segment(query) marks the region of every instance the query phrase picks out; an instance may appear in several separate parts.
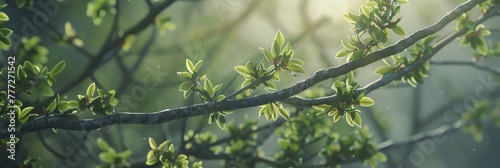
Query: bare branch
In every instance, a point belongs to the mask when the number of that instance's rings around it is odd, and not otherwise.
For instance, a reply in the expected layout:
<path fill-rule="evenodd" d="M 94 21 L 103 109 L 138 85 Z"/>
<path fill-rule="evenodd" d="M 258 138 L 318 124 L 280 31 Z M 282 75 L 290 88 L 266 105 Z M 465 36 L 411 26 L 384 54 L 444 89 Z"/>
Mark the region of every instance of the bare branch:
<path fill-rule="evenodd" d="M 491 67 L 483 65 L 479 65 L 478 63 L 470 61 L 464 61 L 452 60 L 448 60 L 446 61 L 433 61 L 429 62 L 432 64 L 439 65 L 457 65 L 470 66 L 476 69 L 486 71 L 492 73 L 496 75 L 500 75 L 500 69 L 498 69 Z"/>

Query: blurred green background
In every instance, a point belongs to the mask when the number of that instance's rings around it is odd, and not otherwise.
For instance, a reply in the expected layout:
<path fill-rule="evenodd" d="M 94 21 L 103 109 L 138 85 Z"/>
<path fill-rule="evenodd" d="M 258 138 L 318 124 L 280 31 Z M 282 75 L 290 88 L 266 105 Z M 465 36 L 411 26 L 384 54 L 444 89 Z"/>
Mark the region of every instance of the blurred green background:
<path fill-rule="evenodd" d="M 300 74 L 296 77 L 283 75 L 282 80 L 276 83 L 279 88 L 284 88 L 308 77 L 317 70 L 342 64 L 346 60 L 333 57 L 342 47 L 340 40 L 351 34 L 349 24 L 343 17 L 343 13 L 350 12 L 357 13 L 362 0 L 227 0 L 179 0 L 162 12 L 159 17 L 170 16 L 176 29 L 160 32 L 152 25 L 138 34 L 130 50 L 118 53 L 126 67 L 133 66 L 138 59 L 142 49 L 149 46 L 149 52 L 128 81 L 128 86 L 120 90 L 117 97 L 120 101 L 116 111 L 142 112 L 146 113 L 188 105 L 177 86 L 183 81 L 175 72 L 185 70 L 184 61 L 188 58 L 192 60 L 205 60 L 201 71 L 209 76 L 214 83 L 224 83 L 226 95 L 239 87 L 243 79 L 232 67 L 251 61 L 259 61 L 264 59 L 257 47 L 269 48 L 277 30 L 281 30 L 295 50 L 295 56 L 305 61 L 306 74 Z M 464 104 L 464 99 L 475 94 L 475 89 L 481 85 L 480 77 L 488 79 L 492 74 L 465 66 L 447 66 L 431 65 L 431 72 L 424 84 L 414 88 L 404 83 L 392 84 L 368 94 L 376 103 L 369 111 L 381 124 L 381 128 L 390 140 L 401 141 L 414 134 L 427 131 L 449 123 L 443 115 L 431 115 L 438 109 L 450 110 L 453 103 Z M 459 131 L 448 134 L 445 142 L 435 144 L 435 149 L 425 154 L 421 161 L 408 167 L 496 167 L 499 163 L 500 136 L 498 128 L 488 125 L 484 129 L 484 140 L 480 143 L 475 142 L 472 137 Z M 147 137 L 153 137 L 158 141 L 168 139 L 178 145 L 180 141 L 180 120 L 157 125 L 117 125 L 93 131 L 88 135 L 86 144 L 91 152 L 79 163 L 72 161 L 78 167 L 88 167 L 98 164 L 97 149 L 94 138 L 102 137 L 119 151 L 129 149 L 133 151 L 131 163 L 144 162 L 148 148 Z M 63 1 L 54 17 L 49 17 L 49 24 L 63 33 L 65 22 L 70 22 L 84 43 L 84 48 L 94 54 L 100 50 L 110 29 L 113 17 L 108 14 L 101 25 L 95 26 L 90 18 L 85 15 L 88 1 Z M 403 7 L 401 26 L 410 34 L 435 22 L 441 17 L 464 1 L 456 0 L 435 1 L 427 0 L 414 0 Z M 66 60 L 66 68 L 58 77 L 54 87 L 57 91 L 79 75 L 89 62 L 81 53 L 68 46 L 60 46 L 51 41 L 52 30 L 44 25 L 37 34 L 43 38 L 42 45 L 49 49 L 49 68 L 62 60 Z M 36 132 L 25 135 L 18 158 L 29 156 L 42 158 L 40 163 L 51 168 L 57 162 L 72 166 L 57 158 L 43 146 Z M 84 137 L 82 132 L 61 130 L 57 133 L 44 129 L 43 133 L 48 144 L 59 152 L 70 152 Z M 94 77 L 105 90 L 118 89 L 124 76 L 116 58 L 95 70 Z M 140 21 L 149 9 L 143 1 L 121 1 L 119 26 L 120 30 L 125 30 Z M 472 60 L 471 48 L 460 46 L 457 40 L 446 47 L 435 56 L 433 60 Z M 358 69 L 356 79 L 364 86 L 380 77 L 372 72 L 384 63 L 380 62 Z M 17 11 L 11 7 L 5 11 L 12 19 L 5 25 L 16 31 L 23 25 L 22 17 L 32 18 L 30 13 Z M 227 119 L 240 123 L 246 116 L 257 119 L 259 107 L 239 109 Z M 493 18 L 484 24 L 493 32 L 488 40 L 493 43 L 499 42 L 499 18 Z M 92 80 L 88 78 L 61 97 L 68 99 L 76 99 L 76 95 L 83 93 Z M 410 159 L 403 157 L 405 147 L 386 153 L 399 166 L 401 161 L 407 166 Z M 374 131 L 377 143 L 385 140 L 375 128 L 375 122 L 363 112 L 364 123 Z M 277 149 L 276 137 L 271 137 L 264 145 L 265 152 L 271 157 Z M 207 116 L 189 118 L 188 128 L 195 129 L 200 122 L 207 122 Z M 497 68 L 500 60 L 496 57 L 480 60 L 479 64 Z M 335 124 L 342 136 L 353 130 L 342 120 Z M 224 138 L 227 134 L 213 124 L 204 126 L 204 131 L 211 131 Z M 204 167 L 221 167 L 220 161 L 204 161 Z M 455 21 L 439 33 L 445 35 L 454 31 Z M 334 79 L 319 83 L 317 87 L 329 88 Z M 154 87 L 145 87 L 144 80 L 160 82 Z M 389 43 L 393 43 L 402 38 L 393 34 Z M 351 163 L 345 167 L 360 167 L 361 163 Z M 270 122 L 260 117 L 259 126 Z M 261 87 L 254 94 L 266 93 Z M 480 15 L 476 8 L 473 12 L 474 17 Z M 87 114 L 82 114 L 83 118 L 92 118 Z M 414 124 L 417 116 L 421 122 Z M 147 45 L 152 36 L 154 41 Z M 490 84 L 498 87 L 499 82 Z M 132 103 L 126 103 L 126 99 L 130 99 Z M 422 150 L 417 146 L 412 150 Z M 387 167 L 386 163 L 378 167 Z M 412 114 L 417 110 L 418 116 Z"/>

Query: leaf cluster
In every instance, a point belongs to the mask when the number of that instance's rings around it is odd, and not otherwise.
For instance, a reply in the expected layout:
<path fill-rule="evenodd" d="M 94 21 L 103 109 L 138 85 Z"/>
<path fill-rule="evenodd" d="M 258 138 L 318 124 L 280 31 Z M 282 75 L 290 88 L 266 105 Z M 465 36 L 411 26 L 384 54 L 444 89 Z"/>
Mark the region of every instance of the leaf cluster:
<path fill-rule="evenodd" d="M 181 154 L 177 155 L 175 152 L 175 148 L 173 144 L 171 144 L 168 140 L 163 142 L 159 145 L 157 145 L 153 138 L 149 137 L 149 145 L 151 149 L 148 153 L 146 159 L 146 165 L 150 165 L 150 166 L 155 164 L 159 161 L 162 165 L 163 168 L 187 168 L 189 167 L 189 163 L 188 156 Z M 202 162 L 201 161 L 193 163 L 192 167 L 195 168 L 202 168 Z"/>
<path fill-rule="evenodd" d="M 203 62 L 202 60 L 198 61 L 195 65 L 190 59 L 186 59 L 186 67 L 188 71 L 180 72 L 176 73 L 185 80 L 179 87 L 179 91 L 182 91 L 184 94 L 184 98 L 187 98 L 191 92 L 195 92 L 200 98 L 203 102 L 218 102 L 222 101 L 226 98 L 221 92 L 222 84 L 216 85 L 214 86 L 210 80 L 205 75 L 199 76 L 199 70 Z M 225 127 L 226 121 L 224 116 L 233 112 L 233 110 L 228 110 L 224 111 L 217 111 L 210 114 L 208 123 L 211 124 L 215 121 L 222 130 Z M 201 84 L 203 81 L 203 85 Z"/>
<path fill-rule="evenodd" d="M 100 25 L 103 19 L 106 15 L 108 13 L 113 14 L 113 16 L 116 12 L 115 6 L 116 2 L 116 0 L 93 0 L 87 4 L 87 9 L 86 14 L 87 16 L 92 18 L 94 25 Z"/>
<path fill-rule="evenodd" d="M 100 148 L 102 152 L 99 155 L 100 160 L 104 162 L 104 163 L 98 166 L 99 167 L 105 168 L 110 167 L 131 167 L 131 164 L 126 160 L 131 156 L 132 152 L 128 150 L 121 152 L 116 152 L 115 148 L 110 147 L 108 143 L 104 140 L 101 138 L 97 138 L 97 144 L 99 148 Z"/>
<path fill-rule="evenodd" d="M 361 111 L 356 106 L 369 107 L 374 105 L 374 101 L 370 98 L 365 96 L 365 92 L 356 92 L 356 89 L 359 88 L 359 83 L 354 80 L 354 73 L 350 72 L 345 82 L 341 81 L 335 81 L 331 88 L 336 92 L 337 99 L 328 104 L 323 104 L 316 106 L 312 107 L 320 111 L 315 115 L 321 115 L 328 114 L 328 116 L 333 116 L 333 121 L 336 122 L 342 117 L 345 117 L 347 122 L 351 126 L 357 125 L 355 126 L 362 127 Z"/>
<path fill-rule="evenodd" d="M 401 4 L 407 4 L 408 0 L 367 0 L 359 9 L 359 14 L 348 13 L 344 14 L 344 17 L 352 26 L 351 31 L 356 34 L 352 36 L 346 41 L 342 40 L 342 45 L 345 47 L 337 53 L 336 57 L 347 57 L 347 61 L 352 61 L 363 57 L 369 53 L 381 43 L 386 43 L 390 35 L 390 29 L 396 34 L 400 36 L 406 36 L 406 33 L 404 29 L 398 25 L 402 18 L 395 19 L 395 16 L 401 12 Z"/>
<path fill-rule="evenodd" d="M 412 65 L 412 64 L 420 59 L 425 56 L 433 54 L 433 47 L 431 43 L 438 36 L 429 36 L 416 43 L 413 47 L 407 50 L 407 53 L 411 56 L 407 57 L 398 55 L 391 56 L 392 62 L 388 61 L 384 58 L 383 60 L 386 65 L 378 68 L 375 71 L 376 74 L 383 75 L 390 73 L 395 73 L 407 67 Z M 410 72 L 405 74 L 401 78 L 397 79 L 407 83 L 414 87 L 415 87 L 419 84 L 423 84 L 423 78 L 426 78 L 428 76 L 430 64 L 427 60 L 423 65 L 423 66 L 415 69 Z"/>
<path fill-rule="evenodd" d="M 377 151 L 376 143 L 372 139 L 373 135 L 369 133 L 368 127 L 364 127 L 356 130 L 347 136 L 340 138 L 337 133 L 327 137 L 326 147 L 321 151 L 321 155 L 326 158 L 326 165 L 332 166 L 332 167 L 344 162 L 355 159 L 361 161 L 365 164 L 369 164 L 373 168 L 377 166 L 377 162 L 384 162 L 388 159 L 385 154 Z"/>

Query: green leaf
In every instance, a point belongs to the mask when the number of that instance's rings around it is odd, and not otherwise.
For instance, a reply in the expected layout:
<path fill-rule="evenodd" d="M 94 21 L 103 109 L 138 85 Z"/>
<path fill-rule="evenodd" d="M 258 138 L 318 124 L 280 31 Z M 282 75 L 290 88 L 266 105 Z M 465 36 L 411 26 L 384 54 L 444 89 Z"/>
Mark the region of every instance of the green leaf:
<path fill-rule="evenodd" d="M 279 108 L 279 113 L 285 120 L 290 121 L 290 116 L 288 112 L 289 111 L 287 111 L 283 108 Z"/>
<path fill-rule="evenodd" d="M 185 91 L 190 90 L 190 89 L 192 85 L 193 84 L 189 81 L 186 81 L 182 83 L 179 87 L 179 91 Z"/>
<path fill-rule="evenodd" d="M 9 38 L 2 36 L 0 36 L 0 41 L 3 45 L 7 46 L 11 46 L 11 42 Z"/>
<path fill-rule="evenodd" d="M 153 138 L 149 137 L 148 139 L 150 147 L 152 148 L 150 149 L 156 149 L 157 147 L 156 143 Z"/>
<path fill-rule="evenodd" d="M 368 97 L 364 97 L 360 99 L 359 102 L 360 104 L 359 105 L 363 107 L 369 107 L 375 104 L 375 102 L 373 101 L 374 100 Z"/>
<path fill-rule="evenodd" d="M 353 116 L 352 114 L 350 115 L 354 117 L 352 121 L 353 121 L 353 124 L 359 126 L 357 127 L 361 127 L 362 125 L 362 120 L 360 114 L 357 112 L 353 112 L 354 114 Z"/>
<path fill-rule="evenodd" d="M 394 33 L 400 36 L 406 36 L 406 32 L 401 26 L 397 25 L 392 28 L 392 29 Z"/>
<path fill-rule="evenodd" d="M 355 125 L 354 124 L 352 120 L 351 113 L 346 113 L 345 116 L 347 122 L 351 127 Z"/>
<path fill-rule="evenodd" d="M 147 155 L 147 158 L 146 165 L 154 165 L 158 160 L 158 159 L 155 155 L 155 154 L 154 150 L 150 150 Z"/>
<path fill-rule="evenodd" d="M 266 105 L 262 105 L 260 110 L 259 111 L 259 117 L 260 119 L 261 115 L 267 113 L 267 112 L 269 108 L 269 104 L 264 104 Z"/>
<path fill-rule="evenodd" d="M 204 89 L 211 95 L 209 96 L 213 96 L 215 94 L 213 84 L 209 81 L 211 80 L 206 79 L 204 82 Z"/>
<path fill-rule="evenodd" d="M 27 107 L 23 109 L 20 113 L 18 117 L 19 118 L 23 118 L 29 114 L 29 112 L 34 108 L 32 107 Z"/>
<path fill-rule="evenodd" d="M 71 108 L 75 108 L 79 107 L 78 101 L 74 100 L 72 100 L 68 102 L 69 107 Z"/>
<path fill-rule="evenodd" d="M 304 72 L 303 68 L 299 65 L 295 64 L 296 65 L 291 65 L 287 66 L 287 70 L 288 69 L 293 72 L 300 73 L 304 73 Z"/>
<path fill-rule="evenodd" d="M 344 57 L 348 55 L 351 51 L 350 51 L 346 49 L 343 49 L 341 50 L 337 53 L 335 57 L 338 58 Z"/>
<path fill-rule="evenodd" d="M 478 40 L 476 40 L 476 48 L 478 52 L 482 55 L 487 55 L 488 50 L 488 46 L 484 38 L 485 37 L 478 37 Z"/>
<path fill-rule="evenodd" d="M 46 83 L 40 83 L 38 86 L 38 90 L 42 95 L 47 96 L 52 96 L 54 93 L 51 87 Z"/>
<path fill-rule="evenodd" d="M 483 30 L 480 31 L 480 35 L 483 36 L 488 36 L 492 33 L 488 30 L 483 29 Z"/>
<path fill-rule="evenodd" d="M 219 127 L 223 130 L 225 126 L 226 122 L 225 117 L 221 115 L 217 115 L 217 117 L 216 122 Z"/>
<path fill-rule="evenodd" d="M 280 49 L 281 49 L 285 40 L 285 39 L 281 31 L 282 30 L 278 30 L 278 31 L 275 36 L 275 42 L 276 40 Z"/>
<path fill-rule="evenodd" d="M 98 137 L 97 140 L 97 144 L 99 148 L 103 151 L 107 151 L 111 148 L 110 147 L 102 138 Z"/>
<path fill-rule="evenodd" d="M 279 113 L 279 110 L 274 104 L 272 108 L 270 108 L 271 115 L 273 120 L 276 121 L 278 117 Z"/>
<path fill-rule="evenodd" d="M 194 69 L 192 69 L 196 72 L 198 72 L 203 62 L 203 60 L 198 61 L 194 66 Z"/>
<path fill-rule="evenodd" d="M 338 115 L 334 115 L 333 118 L 334 123 L 338 122 L 340 120 L 341 116 L 342 115 L 336 114 Z"/>
<path fill-rule="evenodd" d="M 47 79 L 47 83 L 50 85 L 48 86 L 52 86 L 56 81 L 56 79 L 52 76 L 48 76 Z"/>
<path fill-rule="evenodd" d="M 34 74 L 35 73 L 35 69 L 33 65 L 30 61 L 25 61 L 24 64 L 24 66 L 23 66 L 25 69 L 26 70 L 29 72 L 31 72 L 31 74 Z"/>
<path fill-rule="evenodd" d="M 188 80 L 192 79 L 192 74 L 188 72 L 177 72 L 178 75 L 186 79 L 190 79 Z M 200 80 L 202 80 L 201 77 Z"/>
<path fill-rule="evenodd" d="M 407 0 L 398 0 L 396 1 L 400 4 L 407 4 L 410 2 Z"/>
<path fill-rule="evenodd" d="M 246 64 L 246 69 L 247 69 L 249 73 L 254 73 L 255 74 L 254 68 L 254 64 L 250 61 L 249 60 Z"/>
<path fill-rule="evenodd" d="M 92 85 L 91 83 L 87 89 L 86 94 L 87 98 L 89 98 L 93 97 L 94 93 L 96 88 L 95 83 L 92 83 Z"/>
<path fill-rule="evenodd" d="M 193 163 L 193 168 L 202 168 L 202 161 L 198 161 L 198 162 Z"/>
<path fill-rule="evenodd" d="M 272 62 L 273 58 L 274 58 L 272 54 L 268 51 L 263 48 L 259 47 L 259 48 L 264 55 L 266 59 L 270 62 Z"/>
<path fill-rule="evenodd" d="M 254 80 L 251 79 L 247 79 L 242 83 L 241 88 L 243 88 L 248 85 Z"/>
<path fill-rule="evenodd" d="M 299 59 L 291 59 L 289 62 L 289 64 L 302 65 L 306 64 L 301 60 Z"/>
<path fill-rule="evenodd" d="M 178 162 L 186 160 L 188 157 L 186 155 L 182 154 L 178 155 L 176 158 L 176 162 Z"/>
<path fill-rule="evenodd" d="M 460 45 L 465 46 L 470 44 L 470 39 L 466 37 L 463 37 L 460 41 Z"/>
<path fill-rule="evenodd" d="M 375 74 L 383 75 L 387 73 L 391 72 L 395 69 L 389 66 L 383 66 L 381 67 L 380 67 L 375 70 Z"/>
<path fill-rule="evenodd" d="M 18 78 L 22 81 L 25 81 L 27 76 L 25 71 L 23 70 L 25 69 L 20 66 L 22 65 L 18 65 L 17 72 L 16 74 Z"/>
<path fill-rule="evenodd" d="M 363 4 L 360 8 L 361 13 L 366 16 L 370 16 L 371 11 L 370 7 L 366 6 L 368 5 Z"/>
<path fill-rule="evenodd" d="M 351 23 L 355 23 L 359 21 L 359 16 L 356 15 L 348 12 L 349 13 L 345 13 L 343 14 L 345 19 L 349 22 Z"/>
<path fill-rule="evenodd" d="M 5 28 L 0 28 L 0 33 L 4 36 L 6 37 L 11 35 L 13 32 L 11 29 Z"/>
<path fill-rule="evenodd" d="M 347 74 L 346 84 L 349 86 L 352 84 L 353 84 L 354 78 L 354 73 L 355 72 L 351 71 Z"/>
<path fill-rule="evenodd" d="M 191 60 L 187 59 L 186 60 L 186 65 L 187 69 L 190 73 L 194 73 L 194 65 Z"/>
<path fill-rule="evenodd" d="M 9 21 L 9 18 L 7 14 L 3 12 L 0 12 L 0 20 L 1 22 L 8 21 Z"/>
<path fill-rule="evenodd" d="M 283 53 L 290 56 L 293 56 L 293 51 L 289 42 L 288 42 L 284 48 L 282 52 Z"/>
<path fill-rule="evenodd" d="M 387 157 L 384 153 L 380 152 L 377 152 L 373 157 L 378 160 L 378 161 L 383 162 L 387 161 Z"/>
<path fill-rule="evenodd" d="M 277 88 L 275 84 L 273 82 L 269 81 L 265 81 L 265 83 L 264 83 L 266 87 L 266 89 L 271 89 L 269 90 L 267 91 L 273 91 L 277 90 Z"/>
<path fill-rule="evenodd" d="M 64 70 L 65 66 L 65 61 L 61 61 L 58 63 L 51 69 L 50 74 L 53 76 L 58 74 Z"/>
<path fill-rule="evenodd" d="M 27 2 L 29 1 L 27 0 L 17 0 L 17 4 L 18 8 L 22 8 L 26 3 Z"/>
<path fill-rule="evenodd" d="M 113 155 L 112 154 L 107 152 L 104 152 L 99 154 L 99 158 L 103 161 L 107 163 L 111 163 L 110 164 L 114 163 L 115 159 Z"/>
<path fill-rule="evenodd" d="M 54 111 L 57 106 L 57 103 L 55 99 L 52 103 L 50 103 L 47 109 L 48 112 L 50 113 Z"/>
<path fill-rule="evenodd" d="M 244 76 L 249 76 L 251 75 L 247 68 L 243 66 L 239 65 L 241 66 L 237 66 L 233 68 L 240 74 Z"/>
<path fill-rule="evenodd" d="M 128 150 L 124 151 L 120 153 L 119 152 L 119 157 L 125 160 L 131 156 L 131 150 Z"/>

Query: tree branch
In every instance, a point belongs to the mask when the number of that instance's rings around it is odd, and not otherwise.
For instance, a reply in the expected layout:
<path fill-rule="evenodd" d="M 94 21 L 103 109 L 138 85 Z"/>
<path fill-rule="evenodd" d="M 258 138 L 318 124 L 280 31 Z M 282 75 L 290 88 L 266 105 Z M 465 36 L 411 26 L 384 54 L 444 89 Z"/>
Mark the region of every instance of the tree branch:
<path fill-rule="evenodd" d="M 492 73 L 496 75 L 500 75 L 500 70 L 492 67 L 481 65 L 480 65 L 475 62 L 467 61 L 452 60 L 448 60 L 446 61 L 433 61 L 429 62 L 432 64 L 439 65 L 458 65 L 469 66 L 479 70 L 486 71 Z"/>
<path fill-rule="evenodd" d="M 377 146 L 378 150 L 382 152 L 386 152 L 391 149 L 401 147 L 407 146 L 407 145 L 416 143 L 429 139 L 447 134 L 455 131 L 461 128 L 462 127 L 472 123 L 473 122 L 464 122 L 460 121 L 450 125 L 444 125 L 438 128 L 431 131 L 413 135 L 409 140 L 400 142 L 394 142 L 391 140 L 386 141 L 381 143 Z"/>

